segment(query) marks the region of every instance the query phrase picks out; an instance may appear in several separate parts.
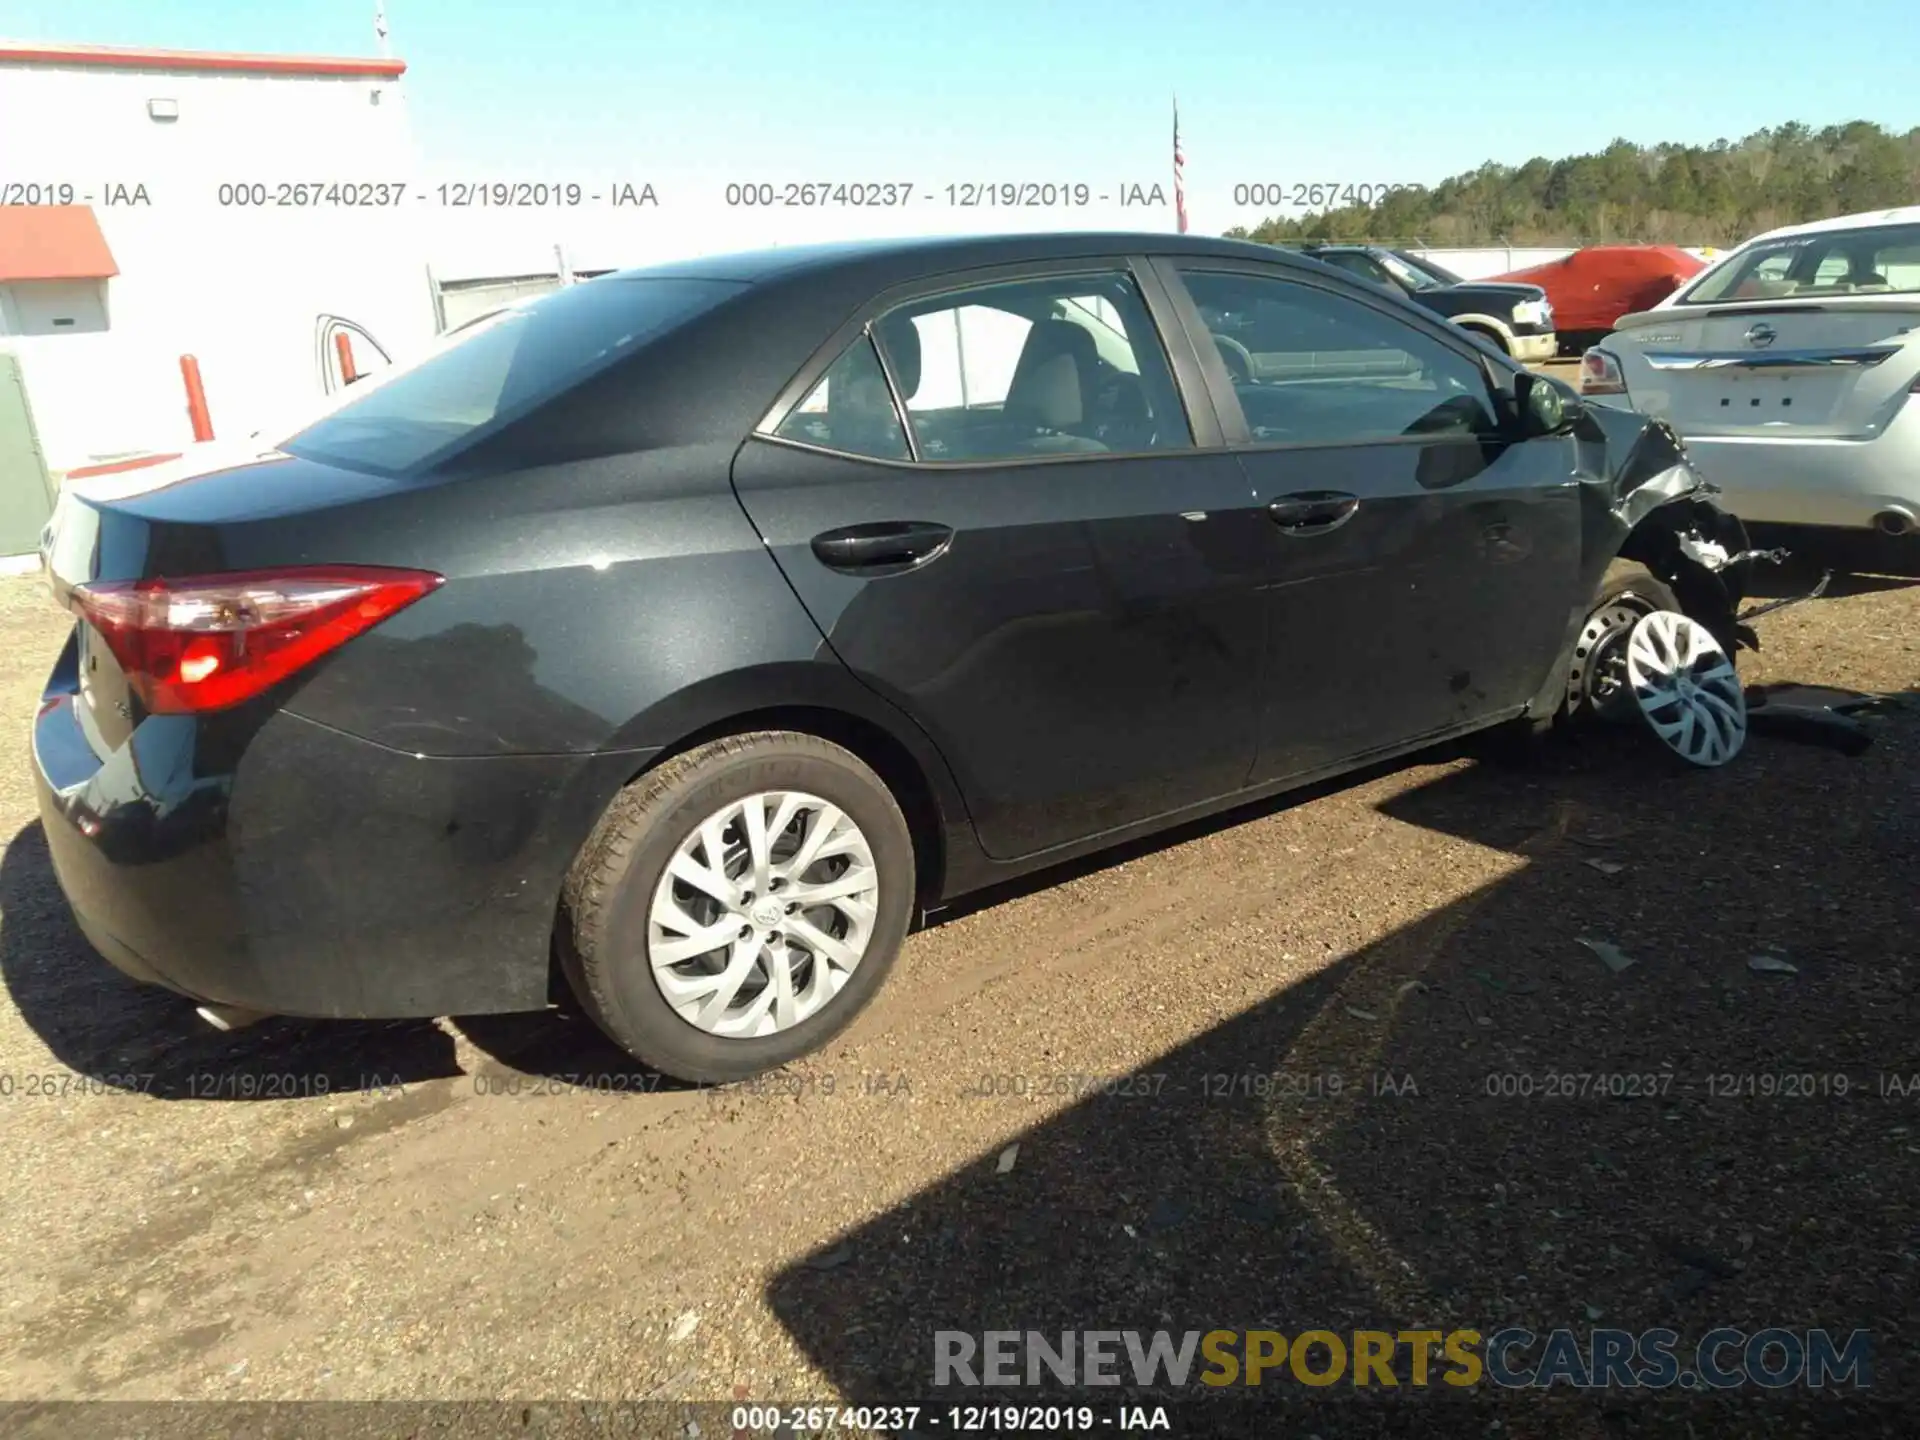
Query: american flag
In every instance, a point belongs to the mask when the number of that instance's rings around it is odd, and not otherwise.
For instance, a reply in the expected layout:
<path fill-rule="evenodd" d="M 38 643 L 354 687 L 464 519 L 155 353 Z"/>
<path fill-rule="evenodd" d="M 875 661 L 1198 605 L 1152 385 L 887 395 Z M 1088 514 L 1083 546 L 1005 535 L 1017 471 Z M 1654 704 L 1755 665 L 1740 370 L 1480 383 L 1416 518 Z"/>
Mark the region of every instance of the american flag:
<path fill-rule="evenodd" d="M 1183 234 L 1188 232 L 1188 219 L 1184 199 L 1184 157 L 1179 136 L 1177 98 L 1174 104 L 1173 135 L 1173 164 L 1175 201 L 1178 231 Z"/>

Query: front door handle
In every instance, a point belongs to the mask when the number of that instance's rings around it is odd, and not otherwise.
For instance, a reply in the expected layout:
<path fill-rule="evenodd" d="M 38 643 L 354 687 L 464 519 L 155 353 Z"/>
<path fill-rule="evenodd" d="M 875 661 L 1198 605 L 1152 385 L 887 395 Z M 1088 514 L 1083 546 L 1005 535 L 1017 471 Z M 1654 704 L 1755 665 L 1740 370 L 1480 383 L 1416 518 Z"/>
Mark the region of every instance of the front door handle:
<path fill-rule="evenodd" d="M 1267 508 L 1270 517 L 1286 533 L 1304 535 L 1319 534 L 1335 529 L 1353 516 L 1360 504 L 1358 497 L 1342 492 L 1312 491 L 1292 494 L 1275 499 Z"/>
<path fill-rule="evenodd" d="M 823 533 L 812 540 L 811 547 L 817 558 L 831 569 L 855 572 L 889 571 L 910 567 L 931 559 L 946 549 L 954 534 L 952 527 L 932 522 L 888 521 L 849 526 Z"/>

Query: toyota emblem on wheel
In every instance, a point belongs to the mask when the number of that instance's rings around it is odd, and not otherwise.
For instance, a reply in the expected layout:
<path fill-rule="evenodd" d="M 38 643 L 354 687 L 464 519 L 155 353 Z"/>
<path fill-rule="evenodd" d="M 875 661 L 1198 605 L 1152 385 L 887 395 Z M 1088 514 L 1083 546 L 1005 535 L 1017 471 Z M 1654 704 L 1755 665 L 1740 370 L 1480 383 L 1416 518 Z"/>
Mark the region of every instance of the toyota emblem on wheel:
<path fill-rule="evenodd" d="M 1764 322 L 1758 322 L 1745 332 L 1745 338 L 1750 347 L 1763 348 L 1771 344 L 1776 337 L 1776 332 L 1772 326 Z"/>

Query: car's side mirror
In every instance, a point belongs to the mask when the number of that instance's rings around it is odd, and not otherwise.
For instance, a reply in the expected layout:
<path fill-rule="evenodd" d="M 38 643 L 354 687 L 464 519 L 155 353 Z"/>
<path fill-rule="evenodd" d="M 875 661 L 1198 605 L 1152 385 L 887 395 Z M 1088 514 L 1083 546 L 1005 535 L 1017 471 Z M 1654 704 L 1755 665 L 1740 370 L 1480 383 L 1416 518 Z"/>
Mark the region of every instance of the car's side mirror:
<path fill-rule="evenodd" d="M 1578 395 L 1568 387 L 1551 378 L 1527 370 L 1516 378 L 1516 402 L 1522 430 L 1527 439 L 1566 433 L 1573 428 L 1580 404 Z"/>

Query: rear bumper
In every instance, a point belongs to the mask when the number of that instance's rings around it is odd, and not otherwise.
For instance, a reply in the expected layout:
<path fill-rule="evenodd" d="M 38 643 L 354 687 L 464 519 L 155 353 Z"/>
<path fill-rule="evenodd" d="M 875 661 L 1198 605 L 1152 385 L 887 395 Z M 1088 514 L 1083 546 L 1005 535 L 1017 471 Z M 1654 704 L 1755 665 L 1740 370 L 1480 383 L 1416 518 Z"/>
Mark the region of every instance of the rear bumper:
<path fill-rule="evenodd" d="M 1891 510 L 1920 519 L 1920 405 L 1910 399 L 1878 437 L 1862 440 L 1780 436 L 1684 436 L 1689 458 L 1721 491 L 1720 504 L 1751 524 L 1870 530 L 1876 517 Z M 1632 409 L 1632 396 L 1592 396 L 1594 402 Z"/>
<path fill-rule="evenodd" d="M 642 754 L 433 759 L 395 751 L 279 711 L 268 715 L 234 755 L 231 733 L 192 717 L 148 716 L 121 748 L 105 754 L 72 695 L 53 690 L 33 723 L 35 785 L 53 867 L 83 933 L 110 963 L 132 977 L 204 1001 L 299 1017 L 399 1018 L 536 1009 L 547 1004 L 550 936 L 563 872 L 609 796 L 647 758 Z"/>

